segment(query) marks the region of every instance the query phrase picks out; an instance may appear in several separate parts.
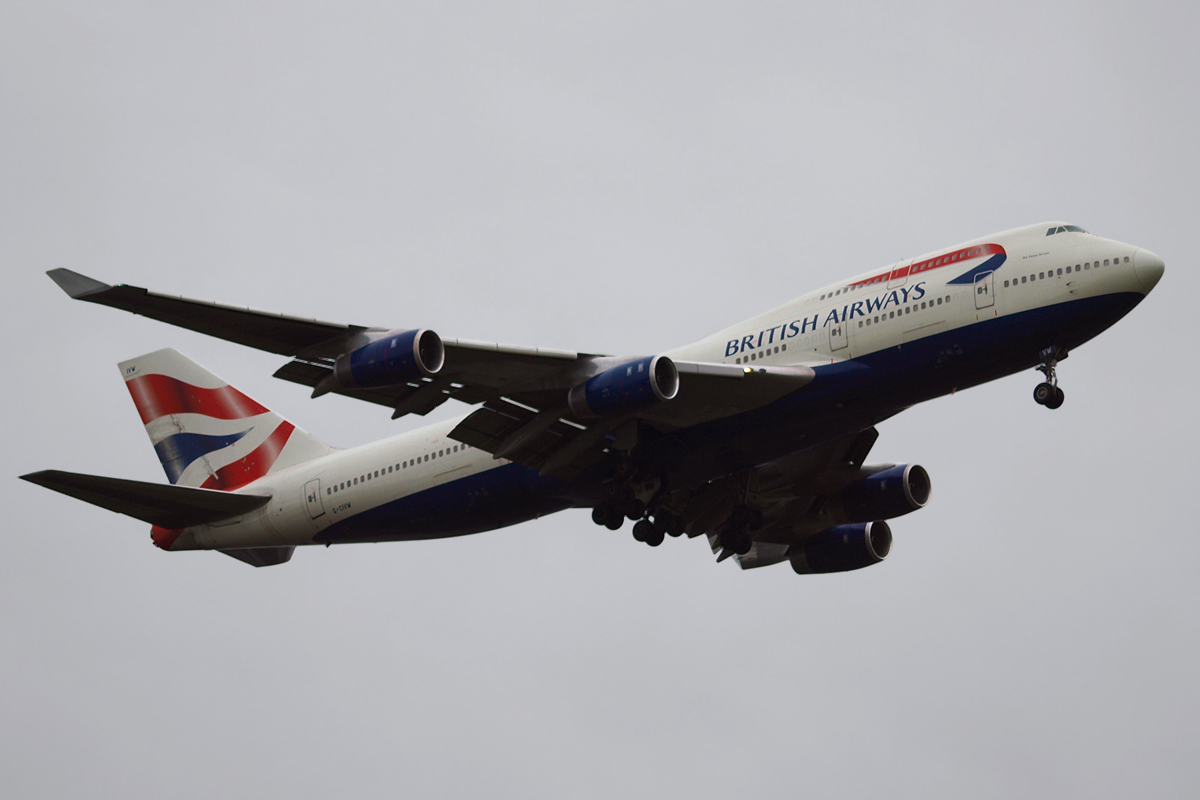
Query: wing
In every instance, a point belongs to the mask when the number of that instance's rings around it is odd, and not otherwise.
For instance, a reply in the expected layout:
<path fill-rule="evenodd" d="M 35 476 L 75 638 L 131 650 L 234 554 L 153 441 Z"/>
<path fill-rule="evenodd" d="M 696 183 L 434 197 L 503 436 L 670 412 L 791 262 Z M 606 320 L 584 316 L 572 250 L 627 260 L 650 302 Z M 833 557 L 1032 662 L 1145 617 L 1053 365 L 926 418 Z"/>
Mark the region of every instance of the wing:
<path fill-rule="evenodd" d="M 401 379 L 366 385 L 348 383 L 339 369 L 354 358 L 399 332 L 387 328 L 326 322 L 160 294 L 129 285 L 109 285 L 63 268 L 47 273 L 71 298 L 108 306 L 293 359 L 274 372 L 276 377 L 313 388 L 315 397 L 328 391 L 393 408 L 393 418 L 412 413 L 425 415 L 450 399 L 482 406 L 453 430 L 451 437 L 502 458 L 569 479 L 582 473 L 614 449 L 631 449 L 643 425 L 663 433 L 762 406 L 806 385 L 816 375 L 809 367 L 747 367 L 697 362 L 671 362 L 677 390 L 642 404 L 588 415 L 569 403 L 571 393 L 598 376 L 611 375 L 636 363 L 636 359 L 461 340 L 436 339 L 443 356 L 436 369 L 412 370 Z M 418 343 L 422 331 L 409 331 L 400 335 L 415 335 Z"/>
<path fill-rule="evenodd" d="M 161 294 L 128 285 L 109 285 L 63 268 L 46 273 L 73 299 L 109 306 L 229 341 L 295 359 L 274 373 L 279 378 L 314 388 L 332 373 L 337 357 L 369 343 L 374 335 L 386 333 L 387 328 L 327 322 Z M 479 403 L 515 384 L 537 382 L 588 356 L 570 352 L 455 340 L 444 342 L 447 366 L 434 377 L 426 377 L 389 386 L 370 388 L 334 388 L 332 392 L 394 408 L 396 417 L 409 413 L 426 414 L 452 397 L 468 403 Z"/>

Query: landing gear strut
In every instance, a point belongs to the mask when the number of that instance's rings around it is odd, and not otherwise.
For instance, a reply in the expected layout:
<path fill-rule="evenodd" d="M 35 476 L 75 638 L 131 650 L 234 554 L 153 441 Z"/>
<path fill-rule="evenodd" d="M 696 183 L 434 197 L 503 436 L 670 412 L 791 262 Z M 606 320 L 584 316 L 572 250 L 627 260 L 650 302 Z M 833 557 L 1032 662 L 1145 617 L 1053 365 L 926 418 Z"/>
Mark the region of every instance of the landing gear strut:
<path fill-rule="evenodd" d="M 1034 398 L 1037 403 L 1051 409 L 1057 409 L 1063 404 L 1065 397 L 1063 390 L 1058 387 L 1058 381 L 1056 375 L 1057 362 L 1067 357 L 1067 352 L 1055 346 L 1042 351 L 1043 361 L 1035 368 L 1046 376 L 1046 382 L 1038 384 L 1034 391 Z"/>

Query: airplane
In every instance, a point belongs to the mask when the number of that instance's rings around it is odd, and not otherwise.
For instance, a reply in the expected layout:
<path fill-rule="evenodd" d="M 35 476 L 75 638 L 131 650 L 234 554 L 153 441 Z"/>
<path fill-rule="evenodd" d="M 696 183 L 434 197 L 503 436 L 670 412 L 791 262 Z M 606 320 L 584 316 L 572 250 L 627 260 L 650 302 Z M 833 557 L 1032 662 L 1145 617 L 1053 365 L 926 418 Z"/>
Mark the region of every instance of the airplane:
<path fill-rule="evenodd" d="M 744 570 L 788 561 L 797 574 L 843 572 L 880 563 L 892 549 L 891 520 L 924 507 L 931 497 L 931 478 L 919 464 L 866 464 L 881 422 L 918 403 L 1032 368 L 1043 373 L 1033 399 L 1050 410 L 1064 405 L 1055 368 L 1069 353 L 1125 316 L 1154 288 L 1164 273 L 1164 261 L 1146 249 L 1096 236 L 1073 224 L 1046 222 L 963 242 L 825 286 L 690 344 L 656 355 L 618 357 L 447 339 L 430 330 L 336 324 L 170 296 L 127 285 L 109 285 L 62 268 L 47 273 L 71 298 L 113 307 L 290 358 L 274 376 L 311 388 L 313 398 L 333 393 L 384 406 L 396 417 L 426 414 L 451 399 L 476 407 L 469 414 L 352 449 L 332 449 L 173 350 L 159 350 L 118 365 L 169 480 L 166 485 L 49 470 L 21 476 L 28 481 L 152 524 L 151 541 L 163 550 L 216 550 L 258 567 L 287 562 L 297 546 L 442 538 L 492 530 L 570 508 L 590 508 L 594 523 L 617 531 L 629 519 L 635 540 L 657 547 L 668 536 L 706 537 L 719 562 L 731 557 Z"/>

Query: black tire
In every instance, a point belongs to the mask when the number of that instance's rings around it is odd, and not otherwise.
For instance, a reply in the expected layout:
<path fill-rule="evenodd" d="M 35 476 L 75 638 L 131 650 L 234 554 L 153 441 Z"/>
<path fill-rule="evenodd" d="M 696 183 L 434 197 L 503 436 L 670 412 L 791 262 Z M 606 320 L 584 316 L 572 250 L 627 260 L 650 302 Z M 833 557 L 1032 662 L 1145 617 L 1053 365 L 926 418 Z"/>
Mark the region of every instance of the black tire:
<path fill-rule="evenodd" d="M 653 527 L 651 527 L 648 537 L 643 540 L 647 544 L 652 547 L 656 547 L 662 544 L 664 540 L 664 532 Z"/>
<path fill-rule="evenodd" d="M 611 530 L 615 531 L 621 528 L 624 521 L 624 517 L 616 507 L 612 506 L 605 506 L 606 514 L 604 525 Z"/>
<path fill-rule="evenodd" d="M 593 508 L 591 516 L 593 522 L 597 525 L 605 525 L 608 518 L 606 507 L 602 505 L 600 505 Z"/>
<path fill-rule="evenodd" d="M 1044 406 L 1048 405 L 1051 400 L 1055 397 L 1056 387 L 1046 381 L 1036 386 L 1034 392 L 1034 398 L 1037 403 Z"/>
<path fill-rule="evenodd" d="M 656 535 L 653 525 L 648 520 L 642 519 L 635 523 L 632 534 L 634 539 L 640 542 L 649 543 Z"/>
<path fill-rule="evenodd" d="M 1054 395 L 1046 404 L 1047 407 L 1051 409 L 1057 409 L 1062 406 L 1065 400 L 1065 393 L 1059 387 L 1054 387 Z"/>
<path fill-rule="evenodd" d="M 752 538 L 747 534 L 742 533 L 734 543 L 733 551 L 739 556 L 743 556 L 748 554 L 752 548 L 753 544 Z"/>
<path fill-rule="evenodd" d="M 638 520 L 645 516 L 646 510 L 646 505 L 642 501 L 635 497 L 631 497 L 624 502 L 623 507 L 624 515 L 631 520 Z"/>

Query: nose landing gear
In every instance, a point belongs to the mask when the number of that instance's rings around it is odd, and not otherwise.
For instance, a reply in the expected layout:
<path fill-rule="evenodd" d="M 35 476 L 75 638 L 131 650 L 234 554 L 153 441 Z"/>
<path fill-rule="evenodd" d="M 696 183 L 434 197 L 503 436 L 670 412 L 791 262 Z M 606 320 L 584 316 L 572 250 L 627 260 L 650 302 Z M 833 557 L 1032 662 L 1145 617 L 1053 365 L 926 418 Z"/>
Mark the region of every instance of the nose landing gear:
<path fill-rule="evenodd" d="M 1035 402 L 1053 410 L 1061 407 L 1065 399 L 1065 395 L 1062 389 L 1058 387 L 1056 368 L 1058 361 L 1067 358 L 1067 352 L 1057 347 L 1052 347 L 1040 352 L 1044 360 L 1035 368 L 1046 376 L 1046 381 L 1038 384 L 1033 393 Z"/>

